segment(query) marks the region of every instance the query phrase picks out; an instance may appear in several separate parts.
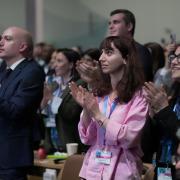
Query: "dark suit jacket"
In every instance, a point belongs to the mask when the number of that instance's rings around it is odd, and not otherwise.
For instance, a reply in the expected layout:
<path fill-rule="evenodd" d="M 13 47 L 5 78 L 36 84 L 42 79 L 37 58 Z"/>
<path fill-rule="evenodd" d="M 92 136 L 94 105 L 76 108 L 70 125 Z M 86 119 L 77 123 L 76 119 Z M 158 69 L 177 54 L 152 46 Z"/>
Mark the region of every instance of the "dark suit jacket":
<path fill-rule="evenodd" d="M 146 47 L 136 42 L 135 41 L 135 46 L 137 50 L 137 51 L 140 61 L 141 64 L 144 72 L 146 82 L 147 81 L 152 81 L 153 79 L 152 65 L 153 65 L 152 57 L 150 53 Z"/>
<path fill-rule="evenodd" d="M 142 145 L 142 149 L 144 153 L 143 162 L 150 163 L 152 162 L 153 153 L 157 151 L 156 158 L 158 160 L 159 160 L 161 155 L 161 140 L 163 137 L 167 137 L 171 139 L 173 143 L 172 148 L 172 153 L 176 153 L 178 142 L 179 141 L 176 136 L 176 131 L 177 133 L 178 128 L 180 128 L 180 122 L 178 118 L 173 110 L 174 106 L 175 105 L 177 96 L 176 95 L 170 103 L 170 105 L 165 108 L 161 110 L 156 114 L 155 115 L 153 119 L 149 118 L 147 120 L 143 130 L 141 145 Z M 177 93 L 179 93 L 180 85 L 178 82 L 175 87 L 173 85 L 173 89 L 176 88 L 177 89 Z"/>
<path fill-rule="evenodd" d="M 56 124 L 60 138 L 61 138 L 63 149 L 67 150 L 66 149 L 66 143 L 73 143 L 75 142 L 79 144 L 78 151 L 79 149 L 79 152 L 85 151 L 85 146 L 81 143 L 78 130 L 78 125 L 80 118 L 80 114 L 82 111 L 82 109 L 80 105 L 78 105 L 70 93 L 70 90 L 68 86 L 63 93 L 62 96 L 63 101 L 62 102 L 59 108 L 56 120 Z M 81 80 L 79 80 L 75 82 L 78 85 L 85 86 L 85 83 Z"/>
<path fill-rule="evenodd" d="M 78 130 L 78 125 L 80 118 L 80 114 L 82 110 L 81 106 L 76 103 L 76 102 L 70 93 L 70 91 L 69 87 L 65 87 L 67 88 L 63 91 L 62 97 L 61 95 L 62 101 L 62 102 L 58 110 L 58 114 L 56 116 L 56 126 L 61 143 L 62 146 L 60 150 L 66 152 L 66 143 L 75 143 L 73 142 L 79 143 L 79 147 L 78 148 L 79 152 L 85 152 L 87 148 L 86 146 L 81 143 Z M 52 147 L 52 143 L 50 137 L 50 133 L 48 129 L 46 129 L 45 146 L 46 150 L 50 153 L 53 148 Z M 76 81 L 75 81 L 77 85 L 81 85 L 83 86 L 87 85 L 81 80 L 78 80 Z"/>
<path fill-rule="evenodd" d="M 32 137 L 33 121 L 33 117 L 34 117 L 43 95 L 44 73 L 34 60 L 28 60 L 26 59 L 19 64 L 11 73 L 8 78 L 5 82 L 0 88 L 0 168 L 12 168 L 17 167 L 28 166 L 32 165 L 33 161 L 33 141 Z M 4 70 L 1 69 L 0 74 L 0 78 L 3 77 Z"/>

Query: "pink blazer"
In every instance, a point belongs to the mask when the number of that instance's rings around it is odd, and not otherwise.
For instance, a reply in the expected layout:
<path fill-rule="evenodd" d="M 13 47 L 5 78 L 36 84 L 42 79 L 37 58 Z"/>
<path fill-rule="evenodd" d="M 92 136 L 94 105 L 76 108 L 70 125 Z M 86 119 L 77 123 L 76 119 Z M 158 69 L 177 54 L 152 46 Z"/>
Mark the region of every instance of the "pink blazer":
<path fill-rule="evenodd" d="M 80 177 L 84 178 L 88 180 L 130 180 L 139 180 L 141 175 L 142 162 L 141 161 L 142 152 L 140 147 L 140 143 L 141 131 L 145 123 L 146 117 L 148 110 L 148 105 L 143 95 L 142 91 L 138 91 L 134 96 L 131 101 L 126 104 L 118 104 L 114 110 L 111 115 L 105 131 L 105 135 L 104 139 L 105 141 L 104 145 L 100 143 L 99 138 L 100 138 L 99 134 L 100 128 L 97 122 L 92 119 L 88 127 L 83 126 L 83 120 L 81 114 L 81 119 L 78 126 L 79 130 L 80 137 L 82 142 L 91 146 L 86 155 L 80 173 Z M 96 150 L 100 150 L 104 148 L 112 153 L 110 165 L 106 165 L 95 162 L 95 158 Z M 104 98 L 99 99 L 99 106 L 101 111 L 104 112 Z M 109 101 L 108 103 L 106 114 L 108 114 L 110 110 L 111 104 Z"/>

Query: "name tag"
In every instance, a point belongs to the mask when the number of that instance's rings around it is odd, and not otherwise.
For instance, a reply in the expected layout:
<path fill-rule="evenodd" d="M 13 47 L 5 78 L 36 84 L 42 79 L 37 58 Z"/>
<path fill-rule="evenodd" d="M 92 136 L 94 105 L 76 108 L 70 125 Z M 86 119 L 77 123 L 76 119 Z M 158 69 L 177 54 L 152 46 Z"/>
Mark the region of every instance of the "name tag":
<path fill-rule="evenodd" d="M 58 112 L 59 106 L 60 106 L 62 102 L 62 98 L 58 97 L 53 97 L 52 104 L 51 105 L 51 109 L 54 114 L 57 114 Z"/>
<path fill-rule="evenodd" d="M 168 168 L 164 167 L 158 167 L 157 172 L 157 174 L 158 178 L 156 179 L 161 180 L 172 180 L 171 168 L 166 167 Z"/>
<path fill-rule="evenodd" d="M 56 127 L 55 119 L 53 118 L 45 118 L 46 123 L 45 121 L 46 124 L 46 127 Z"/>
<path fill-rule="evenodd" d="M 105 151 L 97 150 L 96 153 L 95 161 L 98 163 L 109 165 L 111 161 L 112 153 L 108 151 Z"/>

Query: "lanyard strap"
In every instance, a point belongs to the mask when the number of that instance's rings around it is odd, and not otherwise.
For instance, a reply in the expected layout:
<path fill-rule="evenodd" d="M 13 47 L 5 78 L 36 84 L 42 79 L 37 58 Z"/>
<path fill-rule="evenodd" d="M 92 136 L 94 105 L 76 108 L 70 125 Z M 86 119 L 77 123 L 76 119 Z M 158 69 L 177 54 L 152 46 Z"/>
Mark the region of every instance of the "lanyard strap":
<path fill-rule="evenodd" d="M 115 98 L 113 101 L 112 106 L 111 104 L 110 112 L 108 117 L 109 119 L 111 115 L 115 109 L 118 103 L 118 98 Z M 106 109 L 107 109 L 107 108 L 106 107 Z"/>
<path fill-rule="evenodd" d="M 180 97 L 178 97 L 175 105 L 173 111 L 175 112 L 178 119 L 179 121 L 180 119 Z"/>
<path fill-rule="evenodd" d="M 171 162 L 172 152 L 172 139 L 164 137 L 161 142 L 162 151 L 160 161 L 163 162 L 167 163 Z M 173 111 L 175 112 L 178 119 L 179 121 L 180 119 L 180 108 L 179 97 L 178 97 L 175 105 Z"/>
<path fill-rule="evenodd" d="M 115 109 L 118 103 L 118 99 L 117 98 L 115 99 L 114 100 L 111 106 L 109 115 L 107 117 L 108 102 L 108 98 L 109 100 L 108 96 L 105 96 L 103 106 L 103 113 L 106 117 L 110 118 L 110 117 Z M 106 129 L 104 127 L 100 127 L 98 137 L 99 145 L 104 145 L 105 143 L 105 135 Z"/>

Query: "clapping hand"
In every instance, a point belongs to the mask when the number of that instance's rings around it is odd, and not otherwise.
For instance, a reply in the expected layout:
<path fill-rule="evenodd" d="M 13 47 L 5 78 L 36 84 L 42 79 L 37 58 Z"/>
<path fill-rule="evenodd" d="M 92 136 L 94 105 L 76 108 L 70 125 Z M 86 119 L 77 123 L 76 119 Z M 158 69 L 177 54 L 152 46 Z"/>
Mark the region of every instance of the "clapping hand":
<path fill-rule="evenodd" d="M 98 62 L 94 60 L 95 61 L 89 61 L 81 60 L 76 63 L 76 68 L 81 77 L 81 79 L 82 79 L 89 84 L 94 83 L 92 82 L 97 81 L 97 79 L 99 79 L 101 75 L 100 72 L 100 68 Z"/>
<path fill-rule="evenodd" d="M 163 87 L 156 87 L 154 83 L 150 82 L 145 82 L 144 87 L 143 87 L 147 94 L 145 96 L 150 105 L 152 111 L 155 113 L 159 112 L 161 110 L 169 105 L 168 101 L 168 97 L 166 92 L 165 91 Z"/>
<path fill-rule="evenodd" d="M 77 86 L 75 82 L 70 82 L 69 85 L 70 91 L 71 89 L 71 94 L 77 103 L 82 107 L 84 107 L 85 103 L 85 95 L 86 89 L 81 86 Z"/>
<path fill-rule="evenodd" d="M 101 114 L 99 108 L 98 102 L 97 101 L 97 97 L 94 96 L 93 93 L 92 93 L 88 91 L 84 88 L 80 86 L 77 86 L 74 82 L 70 82 L 72 83 L 69 83 L 69 87 L 71 91 L 71 93 L 73 97 L 79 105 L 80 105 L 87 111 L 89 116 L 93 118 L 95 118 Z"/>
<path fill-rule="evenodd" d="M 43 107 L 47 106 L 49 100 L 51 100 L 53 96 L 53 91 L 52 86 L 51 86 L 46 83 L 44 85 L 43 98 L 41 102 L 41 108 L 45 108 Z"/>

